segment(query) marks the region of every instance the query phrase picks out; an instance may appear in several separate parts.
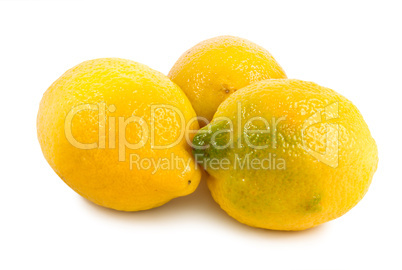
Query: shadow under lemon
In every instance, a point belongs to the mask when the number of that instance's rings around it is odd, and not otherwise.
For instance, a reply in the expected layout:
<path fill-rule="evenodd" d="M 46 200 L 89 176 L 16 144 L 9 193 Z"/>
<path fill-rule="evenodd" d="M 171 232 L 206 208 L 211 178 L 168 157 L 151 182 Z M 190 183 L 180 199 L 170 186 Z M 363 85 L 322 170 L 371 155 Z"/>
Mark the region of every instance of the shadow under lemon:
<path fill-rule="evenodd" d="M 132 222 L 152 225 L 159 224 L 177 219 L 179 217 L 190 217 L 205 220 L 211 220 L 235 231 L 242 231 L 242 233 L 250 233 L 259 236 L 266 235 L 279 238 L 288 237 L 294 238 L 300 236 L 306 236 L 314 234 L 322 234 L 328 224 L 322 225 L 302 231 L 277 231 L 251 227 L 241 223 L 226 214 L 213 199 L 207 186 L 205 172 L 198 187 L 194 193 L 183 197 L 178 197 L 159 207 L 147 210 L 134 212 L 127 212 L 106 208 L 93 203 L 86 199 L 81 197 L 83 202 L 92 210 L 98 214 L 113 218 L 125 223 Z"/>

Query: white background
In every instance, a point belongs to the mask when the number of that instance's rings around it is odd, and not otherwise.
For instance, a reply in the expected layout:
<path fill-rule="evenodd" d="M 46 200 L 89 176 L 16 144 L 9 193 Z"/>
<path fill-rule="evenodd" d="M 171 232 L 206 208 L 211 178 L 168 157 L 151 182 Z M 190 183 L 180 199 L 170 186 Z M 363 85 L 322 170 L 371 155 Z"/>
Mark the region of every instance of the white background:
<path fill-rule="evenodd" d="M 149 1 L 132 2 L 72 1 L 68 2 L 0 1 L 0 118 L 0 169 L 0 269 L 321 269 L 402 269 L 401 257 L 402 156 L 401 137 L 402 11 L 399 1 L 235 1 L 221 2 L 216 0 L 199 2 Z M 225 34 L 244 37 L 268 49 L 282 66 L 289 77 L 312 81 L 340 92 L 354 103 L 362 113 L 378 145 L 380 162 L 369 191 L 363 200 L 343 217 L 313 229 L 300 232 L 279 232 L 252 228 L 241 224 L 226 215 L 211 198 L 203 182 L 195 193 L 187 197 L 176 199 L 157 209 L 133 213 L 124 213 L 102 208 L 83 199 L 64 184 L 45 161 L 36 138 L 36 116 L 41 96 L 50 84 L 69 68 L 85 60 L 103 57 L 122 57 L 141 62 L 166 74 L 179 56 L 187 49 L 205 39 Z"/>

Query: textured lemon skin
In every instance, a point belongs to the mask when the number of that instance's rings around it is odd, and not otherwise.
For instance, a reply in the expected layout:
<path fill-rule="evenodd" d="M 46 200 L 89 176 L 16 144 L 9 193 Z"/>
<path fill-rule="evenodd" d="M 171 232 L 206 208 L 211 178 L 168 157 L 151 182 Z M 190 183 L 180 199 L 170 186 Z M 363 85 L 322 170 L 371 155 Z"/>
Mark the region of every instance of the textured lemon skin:
<path fill-rule="evenodd" d="M 162 74 L 136 62 L 115 58 L 88 60 L 69 70 L 51 85 L 42 98 L 37 118 L 37 134 L 44 156 L 53 169 L 73 190 L 94 203 L 110 208 L 127 211 L 143 210 L 159 206 L 176 197 L 192 193 L 196 188 L 200 180 L 200 171 L 195 167 L 190 148 L 184 139 L 171 149 L 151 149 L 150 140 L 140 149 L 126 149 L 124 162 L 119 161 L 119 117 L 126 120 L 133 115 L 141 117 L 150 124 L 150 105 L 155 104 L 166 104 L 176 107 L 182 112 L 186 122 L 191 118 L 195 117 L 195 113 L 189 101 L 181 89 Z M 74 107 L 84 104 L 98 104 L 115 105 L 115 112 L 106 111 L 106 119 L 115 118 L 115 148 L 109 141 L 113 128 L 106 120 L 106 146 L 93 149 L 80 149 L 72 145 L 67 139 L 64 126 L 66 117 Z M 73 116 L 71 132 L 77 141 L 88 144 L 96 142 L 100 147 L 98 110 L 84 110 Z M 161 145 L 165 142 L 174 142 L 180 134 L 180 117 L 170 110 L 156 110 L 155 124 L 156 144 Z M 130 154 L 135 154 L 148 159 L 168 158 L 172 154 L 186 161 L 190 160 L 188 170 L 181 167 L 169 170 L 159 170 L 155 173 L 145 167 L 135 165 L 130 168 Z M 143 133 L 138 124 L 131 123 L 126 126 L 125 139 L 131 143 L 139 142 Z M 199 124 L 195 123 L 192 128 L 197 129 Z"/>
<path fill-rule="evenodd" d="M 224 152 L 210 152 L 209 157 L 229 158 L 233 164 L 234 156 L 243 157 L 247 154 L 260 159 L 275 155 L 276 162 L 283 158 L 287 168 L 254 169 L 234 169 L 233 165 L 229 170 L 215 169 L 207 169 L 209 176 L 207 183 L 214 199 L 230 216 L 243 223 L 255 227 L 276 230 L 302 230 L 310 228 L 339 217 L 356 205 L 367 192 L 378 163 L 378 154 L 376 145 L 364 120 L 357 108 L 348 100 L 334 91 L 311 82 L 284 80 L 265 80 L 246 87 L 231 95 L 218 109 L 213 119 L 224 116 L 233 120 L 233 129 L 237 130 L 237 105 L 240 101 L 242 105 L 241 119 L 243 124 L 253 117 L 261 116 L 267 119 L 285 117 L 277 126 L 276 146 L 261 150 L 257 150 L 243 144 L 243 148 L 235 147 Z M 323 112 L 327 106 L 335 103 L 339 104 L 338 117 L 328 122 L 338 124 L 339 140 L 338 164 L 335 168 L 321 162 L 306 152 L 302 142 L 302 127 L 307 118 L 320 110 Z M 317 124 L 303 131 L 309 148 L 319 152 L 330 151 L 335 142 L 322 140 L 327 132 L 324 124 Z M 194 139 L 195 145 L 206 145 L 205 139 L 198 133 Z M 265 142 L 270 143 L 274 138 L 267 136 Z M 201 150 L 204 156 L 208 156 L 206 150 Z M 235 135 L 234 142 L 239 138 Z"/>
<path fill-rule="evenodd" d="M 193 106 L 195 111 L 199 117 L 204 117 L 210 122 L 216 110 L 221 103 L 235 91 L 254 82 L 266 79 L 286 78 L 286 74 L 270 53 L 268 51 L 254 43 L 242 38 L 230 36 L 220 36 L 203 41 L 196 45 L 184 53 L 177 61 L 169 72 L 168 77 L 182 88 L 186 94 Z M 199 123 L 204 126 L 204 121 Z"/>

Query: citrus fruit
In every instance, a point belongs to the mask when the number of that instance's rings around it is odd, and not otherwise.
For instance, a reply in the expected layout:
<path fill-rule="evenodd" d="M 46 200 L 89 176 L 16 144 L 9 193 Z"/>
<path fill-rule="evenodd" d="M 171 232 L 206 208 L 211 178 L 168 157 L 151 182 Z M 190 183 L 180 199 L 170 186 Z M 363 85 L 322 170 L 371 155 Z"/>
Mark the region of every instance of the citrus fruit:
<path fill-rule="evenodd" d="M 251 226 L 276 230 L 302 230 L 313 227 L 343 215 L 360 201 L 367 191 L 377 167 L 378 157 L 376 144 L 360 112 L 349 100 L 334 91 L 311 82 L 286 79 L 259 81 L 234 93 L 220 105 L 211 123 L 198 131 L 193 141 L 195 158 L 210 173 L 207 182 L 214 199 L 229 215 L 241 222 Z"/>
<path fill-rule="evenodd" d="M 128 211 L 143 210 L 159 206 L 174 198 L 192 193 L 196 188 L 200 180 L 200 172 L 197 168 L 191 153 L 191 148 L 186 141 L 186 136 L 192 137 L 185 130 L 188 120 L 195 117 L 195 113 L 189 101 L 180 88 L 164 75 L 144 65 L 132 61 L 115 58 L 106 58 L 83 62 L 65 73 L 51 85 L 42 98 L 37 118 L 37 134 L 44 156 L 53 169 L 73 190 L 94 203 L 114 209 Z M 195 121 L 188 128 L 197 129 L 199 124 Z"/>
<path fill-rule="evenodd" d="M 219 105 L 223 101 L 233 93 L 239 89 L 257 81 L 274 78 L 286 78 L 285 73 L 273 57 L 268 51 L 254 43 L 242 38 L 230 36 L 220 36 L 203 41 L 187 51 L 179 58 L 170 71 L 168 76 L 174 82 L 179 85 L 186 94 L 193 106 L 198 116 L 203 117 L 210 121 Z M 201 126 L 205 125 L 205 121 L 200 121 Z"/>

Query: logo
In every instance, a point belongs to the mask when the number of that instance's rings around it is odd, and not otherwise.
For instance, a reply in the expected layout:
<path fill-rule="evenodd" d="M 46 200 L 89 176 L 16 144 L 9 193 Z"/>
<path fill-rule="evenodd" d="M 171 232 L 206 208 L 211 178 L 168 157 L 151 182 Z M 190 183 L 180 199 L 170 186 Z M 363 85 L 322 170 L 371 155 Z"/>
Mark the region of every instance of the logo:
<path fill-rule="evenodd" d="M 303 146 L 306 152 L 315 158 L 319 161 L 329 166 L 334 168 L 338 167 L 339 133 L 339 127 L 337 123 L 328 123 L 329 120 L 335 119 L 339 119 L 339 112 L 338 101 L 325 107 L 323 110 L 321 109 L 316 112 L 307 119 L 304 123 L 302 129 L 302 140 Z M 325 151 L 322 153 L 315 151 L 308 147 L 305 136 L 306 130 L 318 124 L 324 124 L 326 131 L 324 140 L 325 142 Z"/>

